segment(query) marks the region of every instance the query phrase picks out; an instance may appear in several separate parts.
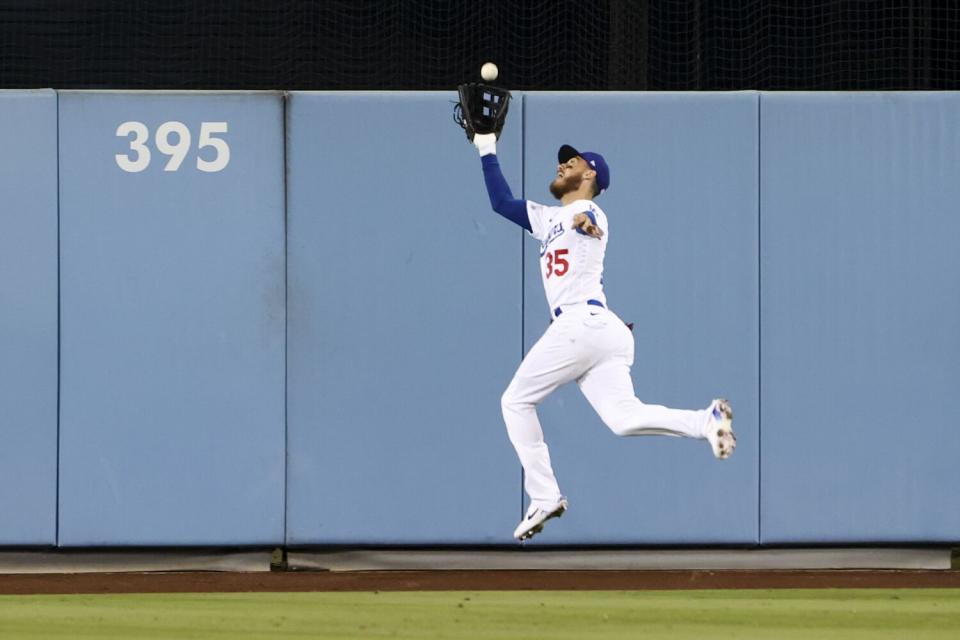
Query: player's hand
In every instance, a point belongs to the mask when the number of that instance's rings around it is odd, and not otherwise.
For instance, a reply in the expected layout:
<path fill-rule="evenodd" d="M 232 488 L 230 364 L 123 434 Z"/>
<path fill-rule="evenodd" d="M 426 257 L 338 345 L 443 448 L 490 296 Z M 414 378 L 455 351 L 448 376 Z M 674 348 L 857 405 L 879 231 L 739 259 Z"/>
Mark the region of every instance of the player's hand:
<path fill-rule="evenodd" d="M 490 133 L 486 134 L 475 134 L 473 138 L 473 143 L 477 148 L 481 156 L 496 154 L 496 143 L 497 137 L 495 133 Z"/>
<path fill-rule="evenodd" d="M 603 236 L 603 232 L 590 218 L 586 213 L 581 212 L 576 214 L 573 219 L 573 228 L 577 230 L 581 233 L 598 239 Z"/>

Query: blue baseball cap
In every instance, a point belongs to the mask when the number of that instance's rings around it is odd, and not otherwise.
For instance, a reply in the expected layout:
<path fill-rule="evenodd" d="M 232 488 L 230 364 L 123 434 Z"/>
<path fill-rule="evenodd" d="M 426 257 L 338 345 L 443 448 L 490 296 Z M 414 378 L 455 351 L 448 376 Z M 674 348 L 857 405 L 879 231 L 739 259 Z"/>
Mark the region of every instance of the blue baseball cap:
<path fill-rule="evenodd" d="M 582 158 L 596 171 L 597 175 L 596 180 L 601 193 L 609 187 L 610 179 L 610 174 L 608 165 L 602 155 L 594 152 L 579 152 L 574 147 L 565 144 L 560 147 L 558 154 L 558 161 L 563 164 L 570 159 L 578 156 Z"/>

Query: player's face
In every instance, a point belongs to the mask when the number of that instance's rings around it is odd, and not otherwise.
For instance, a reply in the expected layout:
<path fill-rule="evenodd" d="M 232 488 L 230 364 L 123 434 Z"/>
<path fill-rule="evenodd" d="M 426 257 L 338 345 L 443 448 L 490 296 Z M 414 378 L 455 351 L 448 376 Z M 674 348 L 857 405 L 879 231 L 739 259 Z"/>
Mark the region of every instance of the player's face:
<path fill-rule="evenodd" d="M 585 177 L 584 175 L 587 170 L 593 171 L 582 157 L 576 156 L 563 163 L 558 164 L 557 169 L 557 175 L 550 185 L 551 194 L 557 199 L 561 199 L 563 195 L 579 189 Z"/>

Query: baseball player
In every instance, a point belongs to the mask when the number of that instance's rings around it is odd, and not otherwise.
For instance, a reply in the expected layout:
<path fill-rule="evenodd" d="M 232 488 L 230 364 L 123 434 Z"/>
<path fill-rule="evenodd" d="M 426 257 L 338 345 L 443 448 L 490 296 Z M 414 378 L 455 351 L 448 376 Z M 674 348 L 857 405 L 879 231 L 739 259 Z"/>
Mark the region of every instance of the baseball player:
<path fill-rule="evenodd" d="M 552 322 L 544 334 L 528 352 L 501 399 L 502 411 L 508 434 L 525 472 L 524 487 L 531 505 L 512 535 L 521 542 L 540 532 L 548 520 L 561 516 L 569 506 L 555 478 L 536 408 L 557 387 L 575 380 L 588 401 L 603 421 L 617 436 L 662 435 L 707 439 L 716 458 L 728 459 L 737 444 L 732 428 L 733 409 L 725 399 L 715 399 L 705 410 L 681 410 L 645 404 L 635 396 L 630 371 L 634 358 L 634 344 L 630 328 L 608 307 L 603 288 L 603 262 L 609 235 L 607 216 L 593 200 L 610 186 L 610 170 L 599 153 L 578 151 L 567 144 L 559 148 L 557 174 L 549 189 L 560 205 L 551 206 L 515 199 L 501 171 L 496 154 L 496 134 L 476 134 L 472 140 L 480 154 L 487 191 L 493 210 L 527 230 L 540 244 L 540 270 Z"/>

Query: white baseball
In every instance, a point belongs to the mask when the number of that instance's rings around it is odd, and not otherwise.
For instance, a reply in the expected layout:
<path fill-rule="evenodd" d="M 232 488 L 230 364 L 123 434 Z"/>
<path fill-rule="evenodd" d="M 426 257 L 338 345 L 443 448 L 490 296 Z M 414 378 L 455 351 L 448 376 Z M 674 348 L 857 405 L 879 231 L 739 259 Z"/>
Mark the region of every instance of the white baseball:
<path fill-rule="evenodd" d="M 481 76 L 485 82 L 486 81 L 490 82 L 496 80 L 498 76 L 498 70 L 497 65 L 491 62 L 487 62 L 482 65 L 481 72 Z"/>

